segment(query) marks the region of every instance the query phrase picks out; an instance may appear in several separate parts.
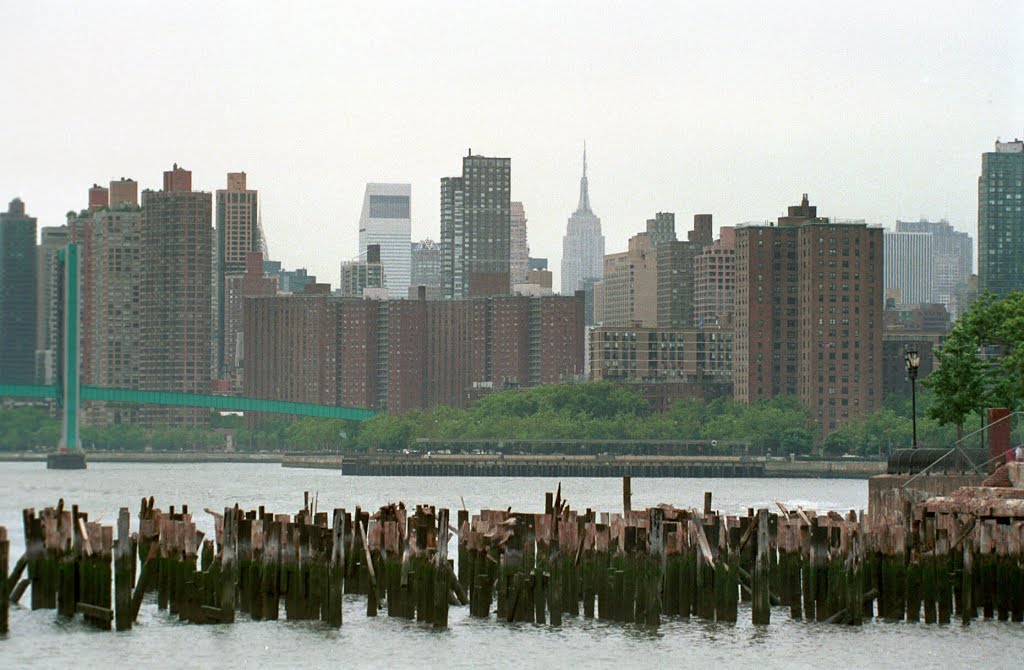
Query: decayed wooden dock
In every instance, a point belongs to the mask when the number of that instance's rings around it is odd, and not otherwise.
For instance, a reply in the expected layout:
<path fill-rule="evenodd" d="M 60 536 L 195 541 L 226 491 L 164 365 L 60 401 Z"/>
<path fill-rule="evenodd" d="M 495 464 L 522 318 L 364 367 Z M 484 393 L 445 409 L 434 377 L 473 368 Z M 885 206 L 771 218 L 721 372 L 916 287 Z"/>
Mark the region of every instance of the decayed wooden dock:
<path fill-rule="evenodd" d="M 255 620 L 315 620 L 341 627 L 343 594 L 365 594 L 366 616 L 385 614 L 446 628 L 450 606 L 468 606 L 470 617 L 559 626 L 567 616 L 657 626 L 665 616 L 735 622 L 743 611 L 757 624 L 769 624 L 773 616 L 855 626 L 873 617 L 891 621 L 968 622 L 977 617 L 1024 621 L 1024 498 L 1024 490 L 961 494 L 929 501 L 872 521 L 863 512 L 818 512 L 801 508 L 749 509 L 744 516 L 716 513 L 709 492 L 701 509 L 663 506 L 631 510 L 629 477 L 624 479 L 623 511 L 614 513 L 572 509 L 559 491 L 547 494 L 543 513 L 485 510 L 473 515 L 422 505 L 392 504 L 371 512 L 358 509 L 321 512 L 307 492 L 302 508 L 288 515 L 233 507 L 213 512 L 215 537 L 204 537 L 188 508 L 160 510 L 152 498 L 140 501 L 137 533 L 129 533 L 130 511 L 122 507 L 114 527 L 94 522 L 74 505 L 23 511 L 26 553 L 11 568 L 7 530 L 0 527 L 0 632 L 8 632 L 8 607 L 26 597 L 32 609 L 55 609 L 59 617 L 81 617 L 99 629 L 130 630 L 148 596 L 168 616 L 196 624 L 229 624 L 239 616 Z M 457 558 L 447 555 L 451 534 L 457 535 Z"/>

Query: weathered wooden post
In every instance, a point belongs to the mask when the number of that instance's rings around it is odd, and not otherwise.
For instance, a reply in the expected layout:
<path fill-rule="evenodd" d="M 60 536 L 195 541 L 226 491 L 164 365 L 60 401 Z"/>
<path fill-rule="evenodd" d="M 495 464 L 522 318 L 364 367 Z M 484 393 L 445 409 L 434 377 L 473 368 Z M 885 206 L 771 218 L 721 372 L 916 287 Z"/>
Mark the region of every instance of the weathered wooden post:
<path fill-rule="evenodd" d="M 963 538 L 963 563 L 962 572 L 961 605 L 960 613 L 963 625 L 967 625 L 976 615 L 976 608 L 973 591 L 974 575 L 974 569 L 973 534 L 969 534 Z"/>
<path fill-rule="evenodd" d="M 625 516 L 628 516 L 631 511 L 631 476 L 623 476 L 622 480 L 623 512 Z"/>
<path fill-rule="evenodd" d="M 6 634 L 9 630 L 9 607 L 10 601 L 11 581 L 16 581 L 16 577 L 12 580 L 8 579 L 9 556 L 9 549 L 10 545 L 6 527 L 0 526 L 0 634 Z"/>
<path fill-rule="evenodd" d="M 118 533 L 114 559 L 115 565 L 115 626 L 117 631 L 131 630 L 133 620 L 131 604 L 133 583 L 132 576 L 135 560 L 132 550 L 130 534 L 130 513 L 128 507 L 121 507 L 119 513 L 117 529 Z"/>
<path fill-rule="evenodd" d="M 343 615 L 342 611 L 344 591 L 345 555 L 345 524 L 346 514 L 344 509 L 338 508 L 333 511 L 332 542 L 332 551 L 330 561 L 328 595 L 328 624 L 335 627 L 340 627 L 343 622 Z"/>
<path fill-rule="evenodd" d="M 221 552 L 221 578 L 220 597 L 221 619 L 222 623 L 233 623 L 235 615 L 235 598 L 236 582 L 235 578 L 236 566 L 236 556 L 237 508 L 231 507 L 225 509 L 222 536 L 223 536 Z"/>
<path fill-rule="evenodd" d="M 458 560 L 457 573 L 458 581 L 467 588 L 472 589 L 473 584 L 473 580 L 470 576 L 470 571 L 471 567 L 466 544 L 463 540 L 462 533 L 468 528 L 469 516 L 467 509 L 457 510 L 457 527 L 459 536 L 459 540 L 457 544 L 457 562 Z"/>
<path fill-rule="evenodd" d="M 366 573 L 368 581 L 367 590 L 368 599 L 367 604 L 367 617 L 373 617 L 377 616 L 379 604 L 378 601 L 378 592 L 375 570 L 370 551 L 367 535 L 367 529 L 364 524 L 361 514 L 357 524 L 360 536 L 365 562 Z M 365 522 L 368 526 L 368 513 L 367 518 Z"/>
<path fill-rule="evenodd" d="M 434 577 L 435 581 L 433 592 L 434 599 L 433 606 L 433 623 L 435 627 L 444 628 L 448 627 L 448 616 L 449 612 L 448 595 L 450 589 L 449 582 L 447 557 L 448 553 L 449 529 L 449 509 L 439 509 L 437 515 L 437 529 L 436 550 L 434 558 Z"/>
<path fill-rule="evenodd" d="M 86 536 L 85 515 L 79 516 L 77 506 L 73 506 L 73 511 L 59 509 L 55 515 L 47 515 L 45 526 L 47 530 L 44 542 L 49 564 L 55 567 L 57 578 L 57 608 L 59 614 L 70 618 L 74 616 L 79 595 L 80 569 L 85 568 L 85 561 L 79 561 L 79 557 L 88 557 L 92 555 L 92 551 L 81 552 L 82 541 L 81 536 Z M 90 547 L 86 537 L 85 546 Z M 55 530 L 51 522 L 56 524 Z"/>
<path fill-rule="evenodd" d="M 280 580 L 279 570 L 280 566 L 282 527 L 281 522 L 275 520 L 273 516 L 266 516 L 263 521 L 266 532 L 264 538 L 264 547 L 262 559 L 261 581 L 262 591 L 261 595 L 262 599 L 261 612 L 264 620 L 277 620 L 279 616 L 280 594 L 279 588 Z M 341 554 L 344 558 L 344 548 Z"/>
<path fill-rule="evenodd" d="M 769 564 L 768 551 L 769 547 L 768 516 L 767 510 L 763 509 L 758 511 L 756 521 L 757 527 L 756 544 L 756 555 L 752 583 L 752 620 L 754 624 L 766 625 L 770 623 L 769 572 Z"/>
<path fill-rule="evenodd" d="M 664 524 L 665 513 L 663 509 L 656 507 L 648 508 L 648 535 L 649 555 L 646 559 L 647 572 L 646 579 L 646 594 L 647 598 L 646 621 L 648 625 L 659 626 L 663 606 L 662 593 L 663 578 L 666 564 Z"/>

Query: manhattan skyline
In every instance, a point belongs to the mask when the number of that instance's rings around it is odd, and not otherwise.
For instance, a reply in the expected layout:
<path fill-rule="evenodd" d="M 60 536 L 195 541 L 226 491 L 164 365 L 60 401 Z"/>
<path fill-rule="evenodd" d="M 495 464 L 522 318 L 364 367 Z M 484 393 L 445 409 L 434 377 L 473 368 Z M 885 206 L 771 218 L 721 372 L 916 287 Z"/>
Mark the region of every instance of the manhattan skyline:
<path fill-rule="evenodd" d="M 981 153 L 1024 132 L 1023 46 L 1014 29 L 1024 16 L 1020 3 L 992 3 L 970 8 L 942 3 L 875 4 L 844 8 L 784 3 L 770 7 L 722 7 L 704 3 L 623 8 L 599 4 L 522 4 L 514 15 L 494 4 L 449 13 L 412 5 L 361 10 L 347 7 L 293 8 L 189 5 L 180 13 L 115 1 L 99 11 L 78 4 L 6 5 L 0 15 L 14 30 L 0 48 L 6 62 L 19 64 L 0 73 L 0 83 L 11 97 L 0 114 L 4 198 L 20 197 L 41 227 L 63 224 L 65 211 L 85 209 L 88 186 L 130 176 L 143 188 L 158 189 L 161 172 L 174 161 L 194 172 L 193 187 L 213 193 L 228 173 L 245 171 L 261 199 L 262 218 L 272 258 L 330 281 L 357 245 L 359 213 L 366 182 L 401 182 L 413 185 L 412 239 L 439 237 L 439 181 L 464 152 L 512 158 L 512 198 L 526 205 L 531 254 L 548 258 L 558 286 L 562 234 L 578 198 L 579 152 L 587 141 L 591 204 L 601 215 L 607 253 L 618 251 L 655 211 L 675 211 L 686 222 L 696 213 L 712 213 L 717 227 L 772 218 L 803 191 L 835 216 L 892 226 L 896 220 L 948 219 L 956 229 L 977 235 L 977 185 Z M 43 35 L 57 48 L 37 48 Z"/>

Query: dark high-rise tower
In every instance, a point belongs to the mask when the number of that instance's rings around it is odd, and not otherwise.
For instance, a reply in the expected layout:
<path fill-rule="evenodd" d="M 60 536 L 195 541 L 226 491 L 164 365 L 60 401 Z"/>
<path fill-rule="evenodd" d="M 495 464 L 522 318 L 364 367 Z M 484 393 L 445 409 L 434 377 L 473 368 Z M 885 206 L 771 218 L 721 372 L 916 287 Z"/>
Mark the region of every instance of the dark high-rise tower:
<path fill-rule="evenodd" d="M 164 172 L 164 191 L 144 191 L 142 198 L 142 220 L 141 243 L 142 255 L 141 328 L 142 340 L 139 376 L 140 389 L 209 393 L 211 366 L 211 326 L 213 239 L 211 220 L 212 202 L 211 193 L 191 191 L 191 172 L 175 166 L 172 171 Z M 201 424 L 208 413 L 196 410 L 152 408 L 144 412 L 143 421 L 153 423 Z"/>
<path fill-rule="evenodd" d="M 32 384 L 35 377 L 36 316 L 36 284 L 37 262 L 36 239 L 37 219 L 26 215 L 24 203 L 16 198 L 10 202 L 7 213 L 0 213 L 0 380 L 7 383 Z"/>
<path fill-rule="evenodd" d="M 694 226 L 685 240 L 675 240 L 674 215 L 667 213 L 658 213 L 655 219 L 648 221 L 648 232 L 655 244 L 657 272 L 657 326 L 664 328 L 691 328 L 694 324 L 696 293 L 696 259 L 712 241 L 712 214 L 699 214 L 694 216 Z"/>
<path fill-rule="evenodd" d="M 996 142 L 994 151 L 982 155 L 982 171 L 979 180 L 978 199 L 979 289 L 1002 295 L 1015 290 L 1024 290 L 1024 141 L 1017 139 L 1011 142 Z"/>
<path fill-rule="evenodd" d="M 462 176 L 441 179 L 441 225 L 442 281 L 445 296 L 451 298 L 507 294 L 510 289 L 511 206 L 510 195 L 511 187 L 510 158 L 497 158 L 474 155 L 470 152 L 463 159 Z"/>

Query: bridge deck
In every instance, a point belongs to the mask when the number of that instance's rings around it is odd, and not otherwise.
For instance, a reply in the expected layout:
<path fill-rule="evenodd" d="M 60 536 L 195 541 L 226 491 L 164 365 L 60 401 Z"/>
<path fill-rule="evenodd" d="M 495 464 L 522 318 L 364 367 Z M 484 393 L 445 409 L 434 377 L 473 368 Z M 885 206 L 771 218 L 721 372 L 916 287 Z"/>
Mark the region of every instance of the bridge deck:
<path fill-rule="evenodd" d="M 175 406 L 196 407 L 234 411 L 260 412 L 336 419 L 365 420 L 374 416 L 376 412 L 362 408 L 341 407 L 244 397 L 159 391 L 148 391 L 81 386 L 81 400 L 89 400 Z M 0 384 L 0 396 L 28 398 L 57 398 L 57 388 L 53 386 Z"/>

